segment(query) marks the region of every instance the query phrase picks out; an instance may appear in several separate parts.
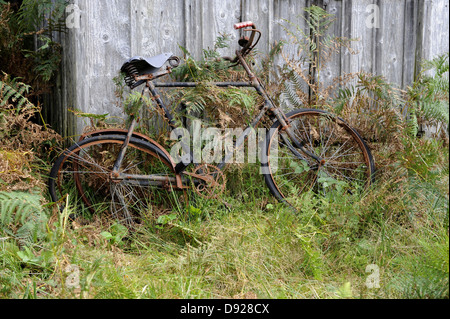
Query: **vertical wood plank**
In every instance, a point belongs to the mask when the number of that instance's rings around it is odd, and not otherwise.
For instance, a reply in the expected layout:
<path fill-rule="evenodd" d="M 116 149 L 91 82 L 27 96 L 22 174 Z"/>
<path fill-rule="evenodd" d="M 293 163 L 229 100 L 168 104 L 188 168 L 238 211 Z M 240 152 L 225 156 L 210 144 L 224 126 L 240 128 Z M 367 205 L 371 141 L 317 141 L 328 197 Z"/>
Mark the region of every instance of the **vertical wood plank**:
<path fill-rule="evenodd" d="M 202 16 L 204 17 L 202 30 L 203 36 L 203 41 L 202 45 L 203 49 L 213 48 L 217 38 L 221 34 L 228 34 L 230 37 L 230 47 L 228 48 L 219 49 L 218 52 L 223 56 L 233 56 L 235 51 L 237 48 L 238 33 L 233 28 L 234 24 L 240 22 L 241 13 L 240 8 L 241 0 L 225 0 L 223 1 L 203 1 Z"/>
<path fill-rule="evenodd" d="M 85 43 L 86 47 L 85 56 L 79 56 L 79 59 L 86 59 L 85 69 L 79 76 L 82 82 L 84 77 L 88 79 L 85 88 L 86 92 L 89 92 L 89 96 L 85 97 L 86 104 L 81 106 L 85 112 L 97 114 L 103 114 L 107 113 L 111 116 L 123 116 L 123 108 L 114 106 L 116 99 L 114 93 L 115 85 L 112 79 L 119 74 L 119 71 L 122 64 L 130 55 L 130 46 L 129 41 L 131 33 L 129 16 L 130 8 L 130 3 L 125 1 L 117 0 L 100 0 L 95 2 L 91 1 L 86 1 L 86 14 L 89 18 L 86 32 L 87 38 Z"/>
<path fill-rule="evenodd" d="M 402 82 L 403 52 L 404 23 L 405 5 L 405 0 L 394 0 L 390 1 L 380 1 L 380 29 L 377 30 L 376 55 L 376 66 L 375 71 L 377 75 L 382 75 L 389 82 L 400 86 Z"/>
<path fill-rule="evenodd" d="M 172 0 L 168 1 L 160 0 L 132 0 L 130 6 L 131 32 L 130 38 L 132 55 L 137 56 L 151 57 L 166 52 L 180 54 L 179 45 L 184 46 L 185 38 L 185 27 L 183 23 L 179 23 L 184 20 L 183 4 L 183 0 Z"/>
<path fill-rule="evenodd" d="M 185 47 L 188 51 L 194 58 L 199 59 L 202 57 L 203 31 L 202 0 L 185 0 L 184 4 L 185 18 Z"/>
<path fill-rule="evenodd" d="M 333 86 L 334 80 L 338 77 L 342 75 L 342 68 L 340 54 L 342 49 L 337 52 L 333 52 L 329 59 L 327 61 L 323 60 L 323 65 L 322 70 L 320 76 L 320 82 L 322 89 L 326 89 Z M 342 37 L 342 33 L 343 15 L 342 16 L 343 5 L 342 1 L 330 1 L 322 7 L 330 14 L 334 16 L 334 21 L 324 36 L 338 37 Z"/>
<path fill-rule="evenodd" d="M 353 73 L 361 71 L 369 72 L 370 73 L 374 71 L 373 64 L 374 57 L 373 44 L 374 29 L 370 24 L 369 27 L 366 23 L 371 14 L 370 5 L 374 4 L 374 0 L 362 0 L 358 1 L 344 1 L 342 8 L 342 34 L 345 38 L 352 39 L 350 50 L 344 47 L 341 51 L 341 73 Z"/>
<path fill-rule="evenodd" d="M 412 84 L 414 80 L 414 74 L 416 61 L 415 60 L 415 52 L 417 44 L 418 17 L 419 5 L 418 0 L 406 0 L 405 6 L 404 23 L 405 26 L 404 39 L 403 38 L 404 43 L 402 79 L 401 87 L 404 88 Z"/>
<path fill-rule="evenodd" d="M 422 59 L 426 60 L 430 60 L 443 53 L 449 51 L 449 14 L 448 16 L 449 8 L 449 0 L 437 0 L 433 1 L 429 0 L 424 0 L 423 28 Z"/>
<path fill-rule="evenodd" d="M 304 12 L 303 10 L 306 6 L 306 0 L 275 0 L 273 3 L 273 21 L 271 22 L 272 26 L 270 38 L 270 45 L 274 45 L 276 43 L 281 41 L 285 42 L 283 49 L 283 54 L 287 57 L 293 59 L 299 59 L 298 50 L 298 46 L 292 43 L 289 35 L 285 30 L 285 28 L 295 32 L 294 28 L 297 27 L 305 32 L 305 34 L 308 34 L 306 23 L 304 17 Z M 278 57 L 275 62 L 275 66 L 281 67 L 286 63 L 282 57 Z M 296 27 L 290 26 L 288 22 L 292 22 Z"/>
<path fill-rule="evenodd" d="M 299 1 L 301 0 L 276 0 L 273 4 L 273 19 L 270 40 L 271 41 L 270 45 L 273 45 L 278 42 L 283 41 L 284 43 L 281 56 L 276 57 L 274 61 L 275 70 L 275 74 L 272 79 L 276 80 L 281 75 L 279 71 L 286 65 L 286 59 L 292 63 L 295 63 L 298 68 L 302 70 L 304 74 L 308 74 L 309 70 L 309 64 L 301 62 L 302 54 L 299 50 L 299 46 L 293 42 L 286 29 L 300 36 L 300 32 L 295 29 L 303 30 L 304 34 L 309 34 L 309 29 L 306 24 L 304 8 L 308 5 L 306 0 Z M 307 95 L 309 88 L 306 82 L 301 82 L 299 89 Z M 286 101 L 281 101 L 284 108 L 289 109 L 294 108 Z"/>
<path fill-rule="evenodd" d="M 259 52 L 269 52 L 270 48 L 271 38 L 271 31 L 273 27 L 273 8 L 271 5 L 270 0 L 242 0 L 242 21 L 251 21 L 255 24 L 257 29 L 260 30 L 262 34 L 260 42 L 258 45 L 257 50 Z M 248 33 L 244 34 L 248 36 Z"/>
<path fill-rule="evenodd" d="M 376 14 L 370 10 L 371 5 L 375 4 L 373 0 L 361 0 L 359 1 L 353 1 L 352 6 L 352 20 L 350 37 L 357 40 L 352 42 L 351 47 L 355 54 L 348 53 L 350 58 L 350 67 L 349 72 L 357 72 L 362 71 L 372 73 L 374 69 L 372 63 L 374 57 L 372 48 L 374 44 L 372 40 L 375 26 L 367 23 L 372 14 Z"/>

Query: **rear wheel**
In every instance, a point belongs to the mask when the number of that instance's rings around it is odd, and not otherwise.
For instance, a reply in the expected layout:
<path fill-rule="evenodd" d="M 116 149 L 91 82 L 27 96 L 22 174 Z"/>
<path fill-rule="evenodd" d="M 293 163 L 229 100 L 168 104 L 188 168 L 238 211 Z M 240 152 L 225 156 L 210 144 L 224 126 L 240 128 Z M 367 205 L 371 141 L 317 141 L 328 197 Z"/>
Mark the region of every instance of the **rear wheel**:
<path fill-rule="evenodd" d="M 160 148 L 146 141 L 132 137 L 119 172 L 131 175 L 148 175 L 157 176 L 162 182 L 144 181 L 135 179 L 121 180 L 114 179 L 110 173 L 127 136 L 117 135 L 105 135 L 88 138 L 74 145 L 65 151 L 56 161 L 50 173 L 49 188 L 53 201 L 57 202 L 68 194 L 71 203 L 76 214 L 88 211 L 92 213 L 102 213 L 109 212 L 118 220 L 123 223 L 130 224 L 145 216 L 161 214 L 157 211 L 172 209 L 180 204 L 178 198 L 180 194 L 175 191 L 175 186 L 176 173 L 167 156 Z"/>
<path fill-rule="evenodd" d="M 282 128 L 279 122 L 274 123 L 267 137 L 264 153 L 266 157 L 262 164 L 266 183 L 275 197 L 281 201 L 286 201 L 292 205 L 295 201 L 295 197 L 306 191 L 311 190 L 324 195 L 336 190 L 353 193 L 364 188 L 374 181 L 374 174 L 375 168 L 373 158 L 369 149 L 359 134 L 341 119 L 321 110 L 305 109 L 291 112 L 287 115 L 289 126 L 303 149 L 296 147 L 294 142 Z M 305 152 L 316 155 L 316 160 Z"/>

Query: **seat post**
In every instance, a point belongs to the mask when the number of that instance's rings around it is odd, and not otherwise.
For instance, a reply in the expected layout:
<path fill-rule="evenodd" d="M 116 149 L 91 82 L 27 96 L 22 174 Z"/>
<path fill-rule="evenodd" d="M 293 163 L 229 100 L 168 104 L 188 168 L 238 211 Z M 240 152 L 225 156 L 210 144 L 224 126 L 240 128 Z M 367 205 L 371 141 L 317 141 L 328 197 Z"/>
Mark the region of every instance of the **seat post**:
<path fill-rule="evenodd" d="M 171 130 L 177 127 L 174 119 L 172 115 L 162 100 L 160 95 L 152 81 L 148 80 L 146 85 L 149 89 L 152 95 L 158 106 L 162 109 L 163 109 L 165 116 L 169 123 L 170 127 Z"/>

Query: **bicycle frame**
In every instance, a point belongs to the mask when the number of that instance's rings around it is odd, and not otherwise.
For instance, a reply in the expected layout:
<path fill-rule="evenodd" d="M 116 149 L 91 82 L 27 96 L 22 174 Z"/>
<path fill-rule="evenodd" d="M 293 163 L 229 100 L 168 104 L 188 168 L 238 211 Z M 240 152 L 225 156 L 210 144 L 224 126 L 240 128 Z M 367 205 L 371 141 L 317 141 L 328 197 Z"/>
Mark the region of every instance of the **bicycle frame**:
<path fill-rule="evenodd" d="M 269 96 L 261 83 L 251 70 L 240 51 L 236 51 L 236 55 L 239 62 L 243 67 L 247 74 L 250 80 L 249 82 L 211 82 L 210 84 L 219 87 L 250 87 L 255 89 L 264 99 L 264 106 L 259 113 L 246 128 L 242 134 L 238 136 L 234 144 L 234 149 L 240 149 L 248 138 L 253 129 L 257 128 L 258 124 L 268 111 L 270 110 L 275 118 L 280 122 L 283 131 L 291 138 L 295 145 L 288 145 L 294 152 L 299 153 L 294 147 L 301 150 L 306 154 L 320 163 L 322 160 L 305 149 L 302 142 L 298 141 L 294 133 L 292 132 L 287 119 L 283 112 L 277 107 Z M 159 108 L 163 110 L 171 130 L 177 128 L 173 117 L 169 110 L 162 100 L 156 88 L 191 88 L 199 85 L 199 83 L 193 82 L 154 82 L 151 80 L 146 80 L 146 86 Z M 127 138 L 124 144 L 113 169 L 112 177 L 119 179 L 132 179 L 141 181 L 144 183 L 161 182 L 161 177 L 141 175 L 133 175 L 119 174 L 119 170 L 129 142 L 137 122 L 134 117 L 129 128 Z M 193 162 L 193 151 L 190 149 L 190 160 L 187 164 L 182 161 L 175 166 L 175 174 L 182 174 Z M 232 152 L 222 158 L 218 168 L 221 170 L 233 155 Z"/>
<path fill-rule="evenodd" d="M 358 132 L 338 117 L 321 110 L 298 109 L 286 114 L 272 101 L 260 80 L 254 75 L 245 59 L 261 38 L 261 34 L 252 22 L 244 22 L 234 25 L 235 29 L 251 28 L 242 31 L 252 33 L 250 37 L 241 37 L 238 43 L 242 47 L 235 58 L 223 57 L 233 66 L 241 64 L 249 78 L 240 82 L 214 82 L 208 83 L 215 87 L 254 88 L 264 101 L 264 105 L 258 105 L 257 115 L 249 122 L 247 127 L 226 135 L 225 157 L 220 150 L 220 158 L 215 157 L 215 164 L 211 165 L 197 162 L 197 150 L 198 140 L 184 144 L 187 126 L 185 122 L 179 125 L 159 95 L 158 88 L 187 88 L 202 85 L 195 82 L 175 82 L 169 83 L 155 82 L 159 78 L 169 74 L 180 62 L 179 58 L 167 53 L 151 58 L 134 57 L 126 61 L 121 68 L 126 85 L 132 89 L 145 84 L 141 99 L 147 93 L 155 102 L 157 111 L 165 116 L 169 124 L 169 129 L 184 151 L 183 157 L 179 164 L 174 162 L 179 153 L 171 155 L 166 149 L 148 136 L 134 132 L 139 120 L 134 114 L 129 117 L 131 123 L 127 129 L 106 129 L 82 134 L 79 142 L 66 149 L 53 164 L 49 177 L 49 190 L 53 201 L 64 206 L 66 193 L 75 190 L 74 199 L 80 204 L 80 209 L 87 208 L 93 213 L 100 210 L 108 210 L 118 219 L 133 220 L 136 213 L 153 211 L 150 206 L 171 204 L 173 191 L 183 191 L 185 200 L 189 200 L 186 190 L 190 189 L 207 198 L 216 198 L 225 190 L 226 178 L 222 168 L 233 159 L 237 150 L 242 156 L 244 143 L 254 141 L 254 131 L 266 116 L 274 121 L 262 145 L 260 162 L 266 185 L 275 198 L 292 206 L 288 201 L 293 190 L 297 191 L 294 196 L 302 191 L 316 189 L 322 192 L 345 185 L 351 187 L 356 184 L 363 187 L 374 181 L 375 166 L 370 150 Z M 218 145 L 208 144 L 216 150 Z M 249 151 L 249 157 L 256 154 Z M 218 136 L 213 134 L 215 142 Z"/>

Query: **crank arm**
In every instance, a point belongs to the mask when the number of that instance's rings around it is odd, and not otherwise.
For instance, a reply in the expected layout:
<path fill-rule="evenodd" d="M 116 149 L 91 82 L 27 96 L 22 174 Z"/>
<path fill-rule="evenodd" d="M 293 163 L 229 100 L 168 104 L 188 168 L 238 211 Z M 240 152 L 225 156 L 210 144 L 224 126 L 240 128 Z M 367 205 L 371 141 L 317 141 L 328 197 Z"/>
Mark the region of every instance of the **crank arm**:
<path fill-rule="evenodd" d="M 214 187 L 217 183 L 212 176 L 206 175 L 208 176 L 187 172 L 183 172 L 183 174 L 191 177 L 195 179 L 203 181 L 206 183 L 211 184 L 212 184 Z M 196 181 L 194 182 L 197 184 L 200 182 Z"/>

